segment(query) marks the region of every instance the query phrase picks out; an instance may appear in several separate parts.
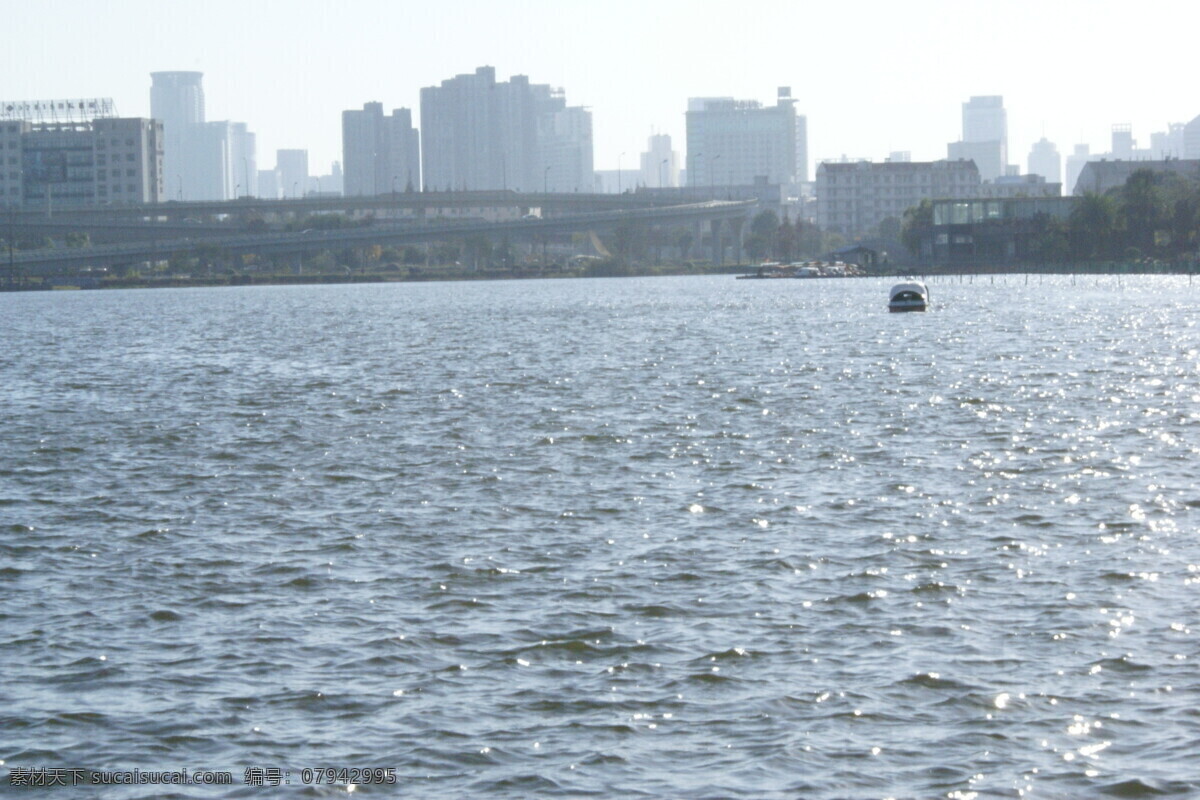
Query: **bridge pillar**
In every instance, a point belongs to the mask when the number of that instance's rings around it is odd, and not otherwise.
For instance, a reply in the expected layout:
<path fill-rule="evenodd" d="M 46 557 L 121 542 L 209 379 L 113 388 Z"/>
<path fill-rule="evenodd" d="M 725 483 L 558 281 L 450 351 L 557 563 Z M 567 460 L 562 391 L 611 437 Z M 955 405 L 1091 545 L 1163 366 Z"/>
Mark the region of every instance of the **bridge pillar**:
<path fill-rule="evenodd" d="M 733 249 L 733 258 L 735 264 L 741 264 L 743 256 L 742 246 L 743 244 L 743 232 L 745 221 L 744 217 L 727 220 L 731 232 Z"/>
<path fill-rule="evenodd" d="M 721 218 L 710 220 L 711 238 L 711 260 L 714 265 L 723 265 L 725 248 L 723 235 L 724 231 Z"/>

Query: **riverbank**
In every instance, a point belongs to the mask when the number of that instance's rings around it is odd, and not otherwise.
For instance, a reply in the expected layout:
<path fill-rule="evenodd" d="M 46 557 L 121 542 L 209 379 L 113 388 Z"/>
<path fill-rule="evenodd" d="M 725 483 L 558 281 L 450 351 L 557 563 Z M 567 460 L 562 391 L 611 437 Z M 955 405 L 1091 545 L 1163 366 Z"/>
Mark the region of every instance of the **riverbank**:
<path fill-rule="evenodd" d="M 418 267 L 360 272 L 347 271 L 288 273 L 249 273 L 200 275 L 104 276 L 87 275 L 32 277 L 15 281 L 0 276 L 0 291 L 82 290 L 297 285 L 470 281 L 497 281 L 602 277 L 642 277 L 728 274 L 733 275 L 753 274 L 759 265 L 678 265 L 630 266 L 604 264 L 576 270 L 502 269 L 475 270 L 458 267 Z M 1196 262 L 1100 262 L 1078 264 L 964 265 L 912 266 L 873 272 L 853 277 L 881 277 L 909 275 L 970 278 L 976 276 L 1017 275 L 1122 275 L 1167 274 L 1194 275 L 1200 267 Z"/>

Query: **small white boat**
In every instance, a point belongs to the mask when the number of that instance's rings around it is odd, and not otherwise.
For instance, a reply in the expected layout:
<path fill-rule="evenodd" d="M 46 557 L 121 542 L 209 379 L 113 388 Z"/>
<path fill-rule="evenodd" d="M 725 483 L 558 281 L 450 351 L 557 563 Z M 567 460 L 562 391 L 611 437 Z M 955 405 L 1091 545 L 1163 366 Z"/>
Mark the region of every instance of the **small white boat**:
<path fill-rule="evenodd" d="M 911 280 L 894 285 L 890 291 L 888 308 L 890 312 L 926 311 L 927 307 L 929 294 L 928 289 L 922 281 Z"/>

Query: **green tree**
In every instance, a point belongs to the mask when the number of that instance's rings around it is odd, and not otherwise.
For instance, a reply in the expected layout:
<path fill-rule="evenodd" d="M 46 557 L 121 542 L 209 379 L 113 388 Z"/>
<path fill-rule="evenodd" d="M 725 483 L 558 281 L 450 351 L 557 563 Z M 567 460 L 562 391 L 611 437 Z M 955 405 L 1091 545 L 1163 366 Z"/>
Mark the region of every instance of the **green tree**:
<path fill-rule="evenodd" d="M 1029 243 L 1029 253 L 1031 257 L 1040 261 L 1052 263 L 1064 261 L 1069 257 L 1070 251 L 1067 224 L 1059 219 L 1051 217 L 1047 214 L 1041 214 L 1034 218 L 1034 223 L 1035 228 Z"/>
<path fill-rule="evenodd" d="M 1198 245 L 1198 236 L 1200 236 L 1200 191 L 1193 190 L 1189 193 L 1183 194 L 1175 198 L 1171 204 L 1169 226 L 1170 240 L 1169 247 L 1172 254 L 1178 256 L 1195 251 Z"/>
<path fill-rule="evenodd" d="M 1068 236 L 1070 256 L 1076 259 L 1083 260 L 1112 258 L 1119 245 L 1117 234 L 1118 208 L 1116 201 L 1112 196 L 1087 193 L 1077 202 L 1068 219 Z"/>
<path fill-rule="evenodd" d="M 877 227 L 877 234 L 880 239 L 890 242 L 900 242 L 902 233 L 902 223 L 900 219 L 893 216 L 889 216 L 880 221 Z"/>
<path fill-rule="evenodd" d="M 785 263 L 793 261 L 797 258 L 798 241 L 797 230 L 786 215 L 779 225 L 776 244 L 778 258 Z"/>
<path fill-rule="evenodd" d="M 1134 171 L 1118 191 L 1120 218 L 1123 223 L 1123 246 L 1137 248 L 1143 255 L 1154 251 L 1157 231 L 1164 227 L 1166 222 L 1165 205 L 1157 176 L 1150 169 L 1141 169 Z"/>
<path fill-rule="evenodd" d="M 795 223 L 796 257 L 813 259 L 821 255 L 825 250 L 825 236 L 819 227 L 808 222 L 798 219 Z"/>

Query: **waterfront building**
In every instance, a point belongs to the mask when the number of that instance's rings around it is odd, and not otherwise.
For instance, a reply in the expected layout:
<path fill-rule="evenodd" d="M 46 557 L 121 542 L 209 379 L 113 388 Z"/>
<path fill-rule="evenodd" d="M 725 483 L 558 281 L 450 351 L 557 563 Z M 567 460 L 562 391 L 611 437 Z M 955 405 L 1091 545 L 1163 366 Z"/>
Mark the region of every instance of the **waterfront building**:
<path fill-rule="evenodd" d="M 1089 193 L 1103 194 L 1112 189 L 1123 186 L 1130 175 L 1139 170 L 1147 170 L 1159 174 L 1172 174 L 1200 180 L 1200 159 L 1170 159 L 1161 161 L 1149 160 L 1103 160 L 1087 162 L 1083 167 L 1074 188 L 1074 195 Z"/>
<path fill-rule="evenodd" d="M 816 179 L 817 223 L 824 230 L 845 234 L 867 233 L 888 217 L 902 219 L 905 210 L 919 204 L 923 199 L 966 198 L 977 195 L 981 185 L 979 170 L 973 161 L 909 162 L 874 162 L 862 161 L 838 163 L 826 162 L 818 166 Z"/>
<path fill-rule="evenodd" d="M 420 189 L 421 184 L 419 132 L 412 126 L 412 112 L 407 108 L 394 109 L 390 115 L 384 115 L 381 102 L 365 103 L 361 110 L 347 110 L 342 113 L 344 180 L 344 193 L 348 196 L 370 196 L 399 191 Z"/>
<path fill-rule="evenodd" d="M 1047 221 L 1053 219 L 1065 226 L 1079 198 L 1072 197 L 1027 197 L 1007 199 L 972 198 L 957 200 L 935 200 L 932 204 L 932 225 L 921 244 L 922 255 L 937 264 L 1000 264 L 1036 261 L 1044 257 L 1042 251 Z"/>
<path fill-rule="evenodd" d="M 1040 140 L 1032 146 L 1028 159 L 1028 172 L 1033 175 L 1042 176 L 1047 183 L 1060 183 L 1062 176 L 1062 159 L 1055 145 L 1043 136 Z"/>
<path fill-rule="evenodd" d="M 960 141 L 948 144 L 948 157 L 951 161 L 962 160 L 973 160 L 977 166 L 982 180 L 993 180 L 1004 175 L 1007 162 L 1007 118 L 1002 96 L 974 96 L 962 105 L 962 137 Z"/>
<path fill-rule="evenodd" d="M 164 198 L 163 157 L 163 126 L 153 119 L 116 117 L 110 100 L 86 101 L 45 101 L 0 104 L 0 206 L 52 209 L 109 204 L 140 204 L 161 202 Z"/>
<path fill-rule="evenodd" d="M 772 184 L 791 185 L 808 181 L 806 117 L 797 114 L 790 87 L 779 87 L 775 106 L 766 107 L 754 100 L 737 100 L 731 97 L 689 98 L 686 115 L 688 174 L 688 186 L 751 185 L 760 177 Z"/>
<path fill-rule="evenodd" d="M 430 190 L 508 189 L 521 191 L 588 192 L 593 185 L 592 113 L 584 107 L 568 107 L 563 89 L 530 83 L 528 76 L 515 75 L 506 82 L 496 82 L 494 68 L 485 66 L 421 90 L 422 184 Z M 351 165 L 346 162 L 347 184 L 349 188 Z"/>
<path fill-rule="evenodd" d="M 672 148 L 672 138 L 666 134 L 656 134 L 649 137 L 646 152 L 641 153 L 639 178 L 641 185 L 648 187 L 663 188 L 679 186 L 679 153 Z"/>

